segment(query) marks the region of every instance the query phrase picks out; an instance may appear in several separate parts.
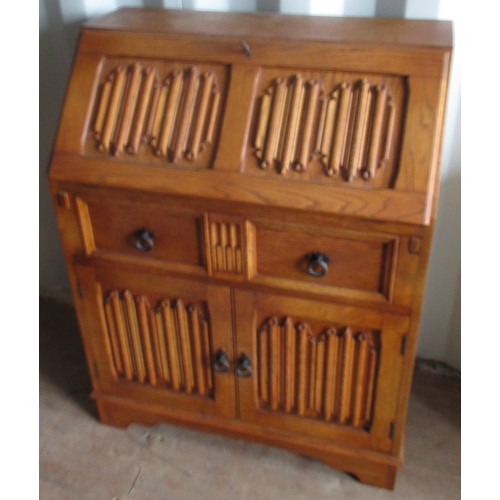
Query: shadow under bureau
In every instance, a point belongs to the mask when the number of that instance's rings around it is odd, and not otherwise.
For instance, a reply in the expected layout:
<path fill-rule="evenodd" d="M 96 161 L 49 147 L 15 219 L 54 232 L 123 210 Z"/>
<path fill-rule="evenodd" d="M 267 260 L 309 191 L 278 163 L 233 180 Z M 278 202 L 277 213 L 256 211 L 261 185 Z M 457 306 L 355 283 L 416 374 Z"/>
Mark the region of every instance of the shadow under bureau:
<path fill-rule="evenodd" d="M 405 425 L 424 284 L 437 201 L 440 149 L 451 49 L 451 26 L 448 22 L 209 13 L 125 8 L 83 25 L 49 172 L 50 183 L 100 420 L 113 425 L 170 422 L 282 447 L 314 457 L 372 484 L 392 489 L 402 461 Z"/>

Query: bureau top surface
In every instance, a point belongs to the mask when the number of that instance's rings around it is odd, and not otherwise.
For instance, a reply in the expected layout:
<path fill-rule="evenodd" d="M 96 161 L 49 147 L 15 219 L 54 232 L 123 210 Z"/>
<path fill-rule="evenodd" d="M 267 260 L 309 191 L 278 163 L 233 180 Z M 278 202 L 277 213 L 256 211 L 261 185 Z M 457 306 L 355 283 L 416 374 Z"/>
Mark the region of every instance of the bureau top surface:
<path fill-rule="evenodd" d="M 383 18 L 368 18 L 330 17 L 287 15 L 272 13 L 226 13 L 153 9 L 123 8 L 109 14 L 92 20 L 83 25 L 83 29 L 114 30 L 156 35 L 181 36 L 217 36 L 261 38 L 317 41 L 346 44 L 393 45 L 449 49 L 452 44 L 452 24 L 448 21 L 414 20 Z"/>

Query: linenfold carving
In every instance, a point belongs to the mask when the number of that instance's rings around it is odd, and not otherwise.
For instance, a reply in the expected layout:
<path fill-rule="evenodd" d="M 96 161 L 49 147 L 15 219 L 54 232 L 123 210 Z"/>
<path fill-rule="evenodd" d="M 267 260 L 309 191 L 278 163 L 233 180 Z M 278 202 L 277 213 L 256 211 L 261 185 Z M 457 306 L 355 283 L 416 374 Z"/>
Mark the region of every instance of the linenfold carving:
<path fill-rule="evenodd" d="M 209 228 L 210 251 L 211 255 L 213 271 L 234 274 L 243 274 L 242 248 L 243 246 L 242 239 L 242 229 L 240 224 L 220 221 L 210 221 Z"/>
<path fill-rule="evenodd" d="M 121 293 L 113 289 L 104 300 L 104 309 L 109 343 L 114 367 L 118 378 L 153 386 L 166 387 L 176 391 L 203 396 L 211 396 L 213 387 L 210 363 L 209 327 L 200 304 L 185 305 L 181 300 L 161 301 L 153 311 L 146 296 L 142 295 L 133 296 L 127 289 Z"/>
<path fill-rule="evenodd" d="M 188 161 L 195 161 L 206 145 L 212 142 L 219 107 L 220 97 L 215 74 L 209 71 L 201 72 L 195 67 L 171 71 L 163 79 L 155 67 L 136 63 L 129 65 L 121 64 L 111 72 L 100 88 L 93 126 L 93 130 L 98 150 L 103 153 L 109 153 L 117 157 L 125 153 L 136 155 L 143 144 L 147 144 L 155 155 L 166 158 L 167 162 L 176 163 L 181 157 Z"/>
<path fill-rule="evenodd" d="M 339 176 L 348 182 L 359 176 L 368 181 L 376 176 L 377 171 L 389 161 L 394 133 L 395 107 L 389 90 L 384 84 L 372 85 L 367 79 L 340 82 L 330 93 L 324 90 L 322 81 L 318 79 L 306 79 L 300 74 L 295 74 L 289 78 L 280 77 L 274 80 L 260 100 L 260 107 L 254 140 L 255 154 L 261 167 L 265 169 L 275 166 L 280 173 L 285 175 L 292 168 L 297 172 L 305 171 L 312 159 L 320 159 L 326 176 Z"/>
<path fill-rule="evenodd" d="M 272 317 L 267 319 L 257 332 L 257 340 L 259 361 L 258 386 L 260 406 L 268 409 L 360 428 L 368 428 L 371 421 L 378 356 L 375 339 L 376 333 L 369 330 L 358 331 L 349 327 L 338 328 L 330 327 L 315 337 L 308 322 L 295 323 L 290 317 L 282 318 Z"/>

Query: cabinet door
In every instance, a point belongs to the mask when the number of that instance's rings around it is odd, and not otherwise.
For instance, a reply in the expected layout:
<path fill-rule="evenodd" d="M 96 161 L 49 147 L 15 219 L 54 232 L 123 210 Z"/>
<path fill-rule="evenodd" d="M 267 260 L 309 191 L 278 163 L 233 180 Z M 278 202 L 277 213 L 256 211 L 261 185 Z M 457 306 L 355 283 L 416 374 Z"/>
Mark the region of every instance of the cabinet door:
<path fill-rule="evenodd" d="M 408 324 L 407 318 L 350 306 L 246 291 L 236 291 L 237 330 L 237 371 L 241 419 L 262 425 L 308 436 L 334 440 L 336 443 L 387 451 L 391 450 L 403 363 L 401 347 Z"/>
<path fill-rule="evenodd" d="M 225 364 L 220 360 L 217 371 L 213 367 L 214 352 L 222 350 L 230 356 L 233 351 L 231 338 L 230 293 L 228 288 L 158 275 L 81 266 L 76 267 L 82 298 L 78 298 L 84 340 L 92 370 L 96 395 L 119 397 L 145 404 L 231 417 L 235 415 L 234 392 L 234 374 L 228 369 L 229 358 Z"/>

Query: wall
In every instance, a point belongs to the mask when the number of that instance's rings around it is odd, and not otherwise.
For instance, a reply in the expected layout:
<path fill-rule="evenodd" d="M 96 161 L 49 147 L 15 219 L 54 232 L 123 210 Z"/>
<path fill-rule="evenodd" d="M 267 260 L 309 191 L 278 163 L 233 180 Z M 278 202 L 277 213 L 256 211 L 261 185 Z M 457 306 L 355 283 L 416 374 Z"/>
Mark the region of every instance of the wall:
<path fill-rule="evenodd" d="M 69 287 L 46 179 L 46 173 L 75 48 L 80 24 L 88 19 L 122 6 L 138 6 L 231 11 L 271 11 L 298 14 L 398 17 L 454 20 L 455 44 L 442 156 L 440 199 L 421 323 L 421 332 L 418 349 L 418 356 L 447 362 L 455 368 L 460 368 L 460 114 L 460 72 L 461 26 L 456 17 L 453 0 L 188 0 L 40 0 L 40 236 L 40 293 L 70 302 Z"/>

